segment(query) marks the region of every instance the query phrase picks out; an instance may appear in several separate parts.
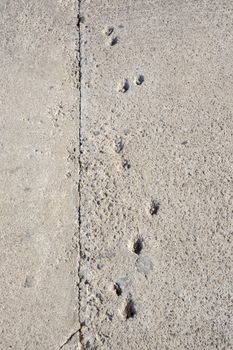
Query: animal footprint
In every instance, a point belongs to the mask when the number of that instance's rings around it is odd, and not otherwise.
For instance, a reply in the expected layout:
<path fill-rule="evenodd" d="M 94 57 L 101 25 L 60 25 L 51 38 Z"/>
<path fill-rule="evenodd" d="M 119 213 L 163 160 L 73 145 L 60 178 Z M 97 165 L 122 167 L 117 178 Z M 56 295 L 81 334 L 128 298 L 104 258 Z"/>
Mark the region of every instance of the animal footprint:
<path fill-rule="evenodd" d="M 108 42 L 110 46 L 112 46 L 116 45 L 118 41 L 118 37 L 113 35 L 114 29 L 114 27 L 112 26 L 106 26 L 103 32 L 104 32 L 104 33 L 108 38 L 109 36 L 109 38 Z"/>
<path fill-rule="evenodd" d="M 123 291 L 122 290 L 122 289 L 119 283 L 117 281 L 114 285 L 114 289 L 117 295 L 117 296 L 121 296 Z"/>
<path fill-rule="evenodd" d="M 126 93 L 124 92 L 128 91 L 129 87 L 129 84 L 127 79 L 123 79 L 118 85 L 118 91 L 121 92 Z"/>
<path fill-rule="evenodd" d="M 134 81 L 136 85 L 142 85 L 142 84 L 144 81 L 144 76 L 142 75 L 138 75 L 135 79 Z"/>
<path fill-rule="evenodd" d="M 118 37 L 116 35 L 115 37 L 111 37 L 109 40 L 109 45 L 112 46 L 116 45 L 118 41 Z"/>
<path fill-rule="evenodd" d="M 131 318 L 134 318 L 136 315 L 136 309 L 134 301 L 133 302 L 132 298 L 130 294 L 127 299 L 126 304 L 123 311 L 123 315 L 126 321 L 127 320 Z"/>
<path fill-rule="evenodd" d="M 140 254 L 143 248 L 143 239 L 140 237 L 136 239 L 136 240 L 133 244 L 133 252 L 138 255 Z"/>
<path fill-rule="evenodd" d="M 118 86 L 118 91 L 121 92 L 126 92 L 129 88 L 129 83 L 127 79 L 125 79 L 121 81 Z M 137 85 L 142 85 L 144 81 L 144 77 L 143 75 L 139 75 L 134 79 L 134 83 Z M 118 39 L 116 38 L 115 38 L 116 40 Z M 114 45 L 114 44 L 115 43 L 111 44 Z"/>
<path fill-rule="evenodd" d="M 125 170 L 127 170 L 131 168 L 131 165 L 129 161 L 127 160 L 123 160 L 123 161 L 122 165 Z"/>
<path fill-rule="evenodd" d="M 121 137 L 115 140 L 115 149 L 116 153 L 120 153 L 122 150 L 124 146 L 122 138 Z"/>
<path fill-rule="evenodd" d="M 154 200 L 153 199 L 150 206 L 150 210 L 149 211 L 152 216 L 155 215 L 157 215 L 160 207 L 160 203 L 158 201 Z"/>
<path fill-rule="evenodd" d="M 104 30 L 104 34 L 107 36 L 109 36 L 113 33 L 114 29 L 114 27 L 112 26 L 106 26 Z"/>

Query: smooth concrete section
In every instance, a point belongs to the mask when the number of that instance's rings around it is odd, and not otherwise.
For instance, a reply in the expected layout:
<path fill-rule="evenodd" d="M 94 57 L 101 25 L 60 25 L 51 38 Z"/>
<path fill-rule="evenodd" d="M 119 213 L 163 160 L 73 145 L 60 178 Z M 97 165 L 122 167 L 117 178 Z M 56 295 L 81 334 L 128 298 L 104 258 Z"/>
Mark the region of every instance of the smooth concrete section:
<path fill-rule="evenodd" d="M 233 349 L 232 266 L 232 197 L 233 63 L 233 5 L 231 1 L 153 1 L 98 0 L 81 2 L 82 76 L 82 140 L 81 245 L 82 253 L 81 318 L 84 349 L 124 350 L 192 350 Z"/>
<path fill-rule="evenodd" d="M 76 5 L 74 1 L 2 0 L 0 4 L 0 63 L 1 90 L 0 95 L 0 128 L 1 132 L 0 149 L 0 280 L 0 350 L 42 350 L 75 349 L 75 336 L 71 337 L 79 328 L 77 309 L 78 292 L 77 287 L 77 262 L 78 252 L 76 238 L 77 229 L 76 225 L 78 200 L 77 186 L 78 132 L 78 115 L 79 108 L 78 95 L 75 73 L 76 67 L 76 38 L 78 37 L 76 29 Z"/>

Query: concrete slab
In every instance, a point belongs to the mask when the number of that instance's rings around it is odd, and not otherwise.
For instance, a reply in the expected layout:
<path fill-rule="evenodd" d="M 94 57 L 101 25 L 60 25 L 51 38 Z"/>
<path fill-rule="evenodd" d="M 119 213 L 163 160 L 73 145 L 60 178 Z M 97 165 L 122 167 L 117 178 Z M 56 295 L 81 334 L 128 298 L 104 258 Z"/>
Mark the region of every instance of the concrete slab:
<path fill-rule="evenodd" d="M 233 29 L 233 4 L 229 1 L 170 0 L 162 1 L 54 0 L 48 1 L 1 0 L 0 9 L 1 64 L 0 121 L 1 134 L 0 173 L 1 222 L 0 245 L 0 350 L 48 350 L 137 350 L 232 350 L 233 344 L 232 193 Z"/>
<path fill-rule="evenodd" d="M 232 277 L 232 137 L 233 85 L 232 81 L 233 57 L 232 32 L 233 7 L 230 1 L 99 1 L 81 1 L 82 77 L 82 145 L 81 238 L 82 260 L 81 315 L 84 349 L 148 349 L 152 350 L 199 349 L 233 349 Z"/>
<path fill-rule="evenodd" d="M 1 130 L 0 153 L 0 194 L 1 202 L 0 217 L 1 224 L 0 253 L 0 349 L 28 350 L 45 349 L 58 350 L 78 328 L 77 311 L 78 292 L 77 287 L 77 261 L 78 251 L 76 243 L 78 195 L 77 191 L 78 123 L 79 97 L 74 73 L 77 69 L 76 48 L 78 34 L 76 28 L 76 5 L 74 1 L 23 1 L 1 1 L 1 23 L 0 28 L 1 34 L 0 65 L 1 86 L 0 125 Z M 63 349 L 69 349 L 67 344 Z"/>

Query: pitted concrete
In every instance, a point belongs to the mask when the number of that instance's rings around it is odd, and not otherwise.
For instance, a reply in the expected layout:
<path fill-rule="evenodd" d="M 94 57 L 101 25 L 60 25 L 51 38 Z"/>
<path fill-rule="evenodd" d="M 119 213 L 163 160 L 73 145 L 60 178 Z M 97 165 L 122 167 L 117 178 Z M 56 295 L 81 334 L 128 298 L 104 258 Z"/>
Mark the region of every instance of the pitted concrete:
<path fill-rule="evenodd" d="M 1 240 L 0 282 L 1 330 L 0 349 L 55 350 L 120 350 L 233 350 L 232 237 L 232 183 L 233 39 L 233 6 L 230 1 L 174 1 L 116 1 L 100 0 L 24 2 L 20 1 L 4 1 L 1 5 L 1 121 Z"/>
<path fill-rule="evenodd" d="M 232 99 L 233 85 L 231 79 L 233 64 L 232 28 L 233 8 L 231 3 L 226 1 L 102 1 L 84 1 L 80 9 L 84 20 L 81 26 L 82 50 L 82 175 L 81 228 L 83 283 L 81 290 L 81 317 L 84 349 L 138 349 L 142 350 L 233 349 L 232 326 L 232 174 Z"/>

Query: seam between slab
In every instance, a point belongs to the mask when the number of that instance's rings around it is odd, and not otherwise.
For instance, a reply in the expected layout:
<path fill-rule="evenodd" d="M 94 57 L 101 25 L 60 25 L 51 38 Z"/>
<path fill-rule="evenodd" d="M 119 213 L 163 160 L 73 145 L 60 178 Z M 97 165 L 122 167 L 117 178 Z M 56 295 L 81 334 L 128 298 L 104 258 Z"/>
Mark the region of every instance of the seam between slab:
<path fill-rule="evenodd" d="M 79 252 L 78 271 L 78 305 L 77 309 L 79 326 L 78 336 L 78 340 L 80 348 L 80 350 L 84 349 L 82 342 L 83 338 L 82 333 L 82 327 L 80 313 L 81 315 L 81 258 L 82 254 L 81 231 L 81 178 L 82 174 L 81 153 L 82 142 L 81 140 L 82 132 L 81 128 L 82 124 L 82 92 L 81 87 L 82 81 L 81 60 L 82 62 L 81 47 L 81 37 L 80 18 L 81 0 L 77 0 L 77 24 L 78 38 L 76 41 L 76 48 L 77 74 L 77 87 L 79 95 L 79 107 L 78 118 L 79 122 L 78 129 L 79 154 L 78 159 L 78 168 L 79 166 L 78 175 L 78 201 L 79 199 L 78 208 L 78 236 L 77 243 Z"/>

